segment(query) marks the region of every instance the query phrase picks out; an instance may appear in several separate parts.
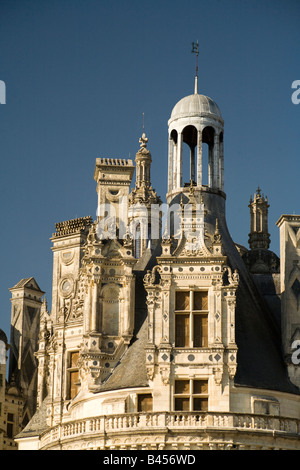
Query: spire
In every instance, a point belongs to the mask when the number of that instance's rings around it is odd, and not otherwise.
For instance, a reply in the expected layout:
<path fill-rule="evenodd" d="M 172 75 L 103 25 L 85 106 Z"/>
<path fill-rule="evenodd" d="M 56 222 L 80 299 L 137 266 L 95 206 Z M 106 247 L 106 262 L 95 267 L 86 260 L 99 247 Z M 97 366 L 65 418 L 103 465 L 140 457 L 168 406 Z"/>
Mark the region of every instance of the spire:
<path fill-rule="evenodd" d="M 194 94 L 198 94 L 198 60 L 199 50 L 198 39 L 196 43 L 192 42 L 192 50 L 191 52 L 196 54 L 196 66 L 195 81 Z"/>
<path fill-rule="evenodd" d="M 151 185 L 150 178 L 150 174 L 151 162 L 152 160 L 150 151 L 147 148 L 148 139 L 144 132 L 139 140 L 140 148 L 136 155 L 136 189 L 143 187 L 148 189 Z"/>
<path fill-rule="evenodd" d="M 132 192 L 131 196 L 132 198 L 132 202 L 144 202 L 150 200 L 154 203 L 159 199 L 151 184 L 151 180 L 150 176 L 152 159 L 151 154 L 147 147 L 148 139 L 144 132 L 139 140 L 140 148 L 136 154 L 135 163 L 136 161 L 136 179 L 135 188 Z"/>
<path fill-rule="evenodd" d="M 250 249 L 255 249 L 259 248 L 268 249 L 270 244 L 270 236 L 268 232 L 268 210 L 269 206 L 267 197 L 262 194 L 260 187 L 258 187 L 256 192 L 252 200 L 251 196 L 249 205 L 250 211 L 250 228 L 249 241 Z"/>

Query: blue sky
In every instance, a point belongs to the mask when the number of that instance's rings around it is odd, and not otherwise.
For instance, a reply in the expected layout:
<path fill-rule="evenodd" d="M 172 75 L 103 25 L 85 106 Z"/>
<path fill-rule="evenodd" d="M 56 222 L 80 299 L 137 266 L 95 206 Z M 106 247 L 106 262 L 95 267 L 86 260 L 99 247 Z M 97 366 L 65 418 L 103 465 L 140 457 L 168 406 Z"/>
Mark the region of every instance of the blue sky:
<path fill-rule="evenodd" d="M 183 97 L 194 92 L 195 57 L 191 52 L 191 42 L 199 40 L 199 92 L 213 98 L 220 108 L 225 122 L 224 136 L 226 209 L 228 226 L 234 241 L 247 246 L 250 221 L 248 203 L 258 184 L 270 201 L 269 222 L 272 250 L 279 254 L 279 238 L 276 223 L 281 214 L 299 214 L 300 141 L 299 136 L 300 106 L 292 103 L 292 82 L 300 79 L 299 57 L 300 37 L 300 4 L 298 0 L 188 0 L 184 2 L 176 0 L 126 0 L 0 0 L 0 79 L 6 83 L 6 105 L 0 105 L 0 188 L 1 210 L 0 327 L 9 335 L 10 313 L 10 288 L 22 278 L 34 276 L 51 305 L 52 255 L 50 238 L 57 222 L 87 215 L 95 217 L 97 198 L 93 175 L 96 157 L 134 158 L 142 131 L 142 113 L 145 113 L 145 129 L 149 140 L 148 147 L 152 154 L 152 184 L 164 201 L 167 181 L 167 123 L 173 107 Z"/>

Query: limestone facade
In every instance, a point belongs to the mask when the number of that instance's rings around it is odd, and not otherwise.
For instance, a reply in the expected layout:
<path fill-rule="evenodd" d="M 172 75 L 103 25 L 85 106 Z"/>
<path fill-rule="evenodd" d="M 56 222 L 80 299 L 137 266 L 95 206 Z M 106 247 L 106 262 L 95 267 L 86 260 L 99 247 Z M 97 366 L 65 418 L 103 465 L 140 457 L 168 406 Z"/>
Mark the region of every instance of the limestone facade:
<path fill-rule="evenodd" d="M 38 345 L 35 351 L 37 362 L 37 412 L 16 439 L 19 449 L 138 449 L 163 450 L 250 449 L 300 449 L 300 386 L 297 367 L 288 363 L 280 350 L 283 341 L 286 355 L 290 355 L 290 341 L 298 339 L 298 265 L 300 261 L 298 229 L 300 217 L 282 216 L 279 222 L 282 241 L 280 268 L 276 256 L 270 252 L 267 224 L 268 201 L 258 193 L 250 204 L 251 223 L 250 250 L 236 245 L 230 237 L 225 216 L 224 153 L 224 123 L 219 108 L 211 98 L 198 94 L 195 87 L 195 93 L 180 100 L 173 109 L 169 122 L 168 181 L 166 224 L 162 225 L 161 199 L 152 187 L 150 172 L 152 159 L 146 135 L 142 135 L 134 166 L 132 160 L 97 158 L 94 177 L 97 185 L 98 209 L 96 221 L 87 217 L 57 224 L 53 238 L 53 289 L 51 310 L 43 303 L 40 312 Z M 183 146 L 189 147 L 189 173 L 185 182 Z M 203 148 L 207 143 L 209 156 L 205 162 Z M 135 183 L 130 191 L 134 170 L 136 174 Z M 277 287 L 281 275 L 281 293 Z"/>
<path fill-rule="evenodd" d="M 282 215 L 277 223 L 280 231 L 280 284 L 282 315 L 282 337 L 285 359 L 288 365 L 289 375 L 293 383 L 300 387 L 299 355 L 297 352 L 300 346 L 300 215 Z"/>

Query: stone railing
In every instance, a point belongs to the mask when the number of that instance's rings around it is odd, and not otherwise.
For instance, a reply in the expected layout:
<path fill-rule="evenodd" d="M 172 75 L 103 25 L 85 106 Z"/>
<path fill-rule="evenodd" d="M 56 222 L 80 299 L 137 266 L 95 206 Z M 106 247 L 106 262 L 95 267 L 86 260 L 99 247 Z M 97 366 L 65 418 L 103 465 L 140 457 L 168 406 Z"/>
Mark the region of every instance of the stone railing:
<path fill-rule="evenodd" d="M 45 432 L 40 438 L 40 448 L 45 448 L 50 447 L 56 443 L 62 444 L 65 442 L 84 439 L 92 440 L 94 438 L 106 436 L 106 439 L 117 435 L 142 432 L 143 434 L 147 433 L 152 435 L 156 433 L 165 433 L 169 430 L 176 434 L 176 430 L 182 432 L 183 430 L 194 431 L 198 433 L 202 430 L 219 431 L 247 431 L 253 434 L 263 431 L 271 436 L 278 435 L 284 437 L 289 437 L 300 441 L 300 420 L 275 416 L 236 413 L 204 412 L 153 412 L 151 413 L 135 413 L 121 414 L 88 418 L 58 425 Z"/>

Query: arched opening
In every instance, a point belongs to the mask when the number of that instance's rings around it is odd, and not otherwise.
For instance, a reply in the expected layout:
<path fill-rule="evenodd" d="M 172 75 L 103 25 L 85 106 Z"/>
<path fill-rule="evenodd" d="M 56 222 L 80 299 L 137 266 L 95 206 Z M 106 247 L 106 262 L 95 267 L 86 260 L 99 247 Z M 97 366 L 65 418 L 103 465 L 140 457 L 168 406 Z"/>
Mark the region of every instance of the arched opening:
<path fill-rule="evenodd" d="M 170 134 L 169 141 L 169 153 L 168 174 L 168 189 L 171 190 L 175 187 L 176 187 L 177 177 L 177 147 L 178 135 L 177 130 L 173 129 Z"/>
<path fill-rule="evenodd" d="M 196 184 L 196 166 L 197 144 L 197 129 L 192 125 L 187 125 L 183 130 L 182 137 L 183 141 L 182 158 L 182 178 L 183 186 L 189 186 L 191 183 Z"/>
<path fill-rule="evenodd" d="M 214 175 L 214 139 L 215 131 L 213 127 L 208 126 L 203 129 L 202 134 L 202 184 L 210 186 L 208 187 L 213 187 Z"/>
<path fill-rule="evenodd" d="M 170 136 L 176 146 L 177 143 L 177 140 L 178 136 L 177 131 L 174 129 L 173 129 L 170 135 Z"/>

